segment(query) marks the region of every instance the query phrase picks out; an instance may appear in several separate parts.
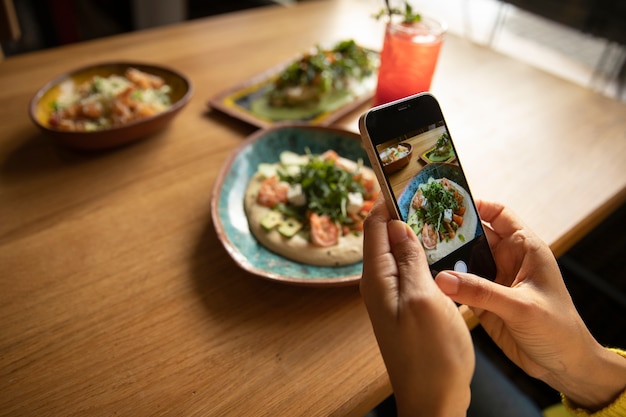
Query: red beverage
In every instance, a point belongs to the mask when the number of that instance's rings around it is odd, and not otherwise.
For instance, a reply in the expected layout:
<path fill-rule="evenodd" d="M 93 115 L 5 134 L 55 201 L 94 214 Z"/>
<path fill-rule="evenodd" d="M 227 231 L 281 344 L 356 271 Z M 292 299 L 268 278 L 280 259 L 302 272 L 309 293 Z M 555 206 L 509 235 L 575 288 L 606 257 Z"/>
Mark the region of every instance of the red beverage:
<path fill-rule="evenodd" d="M 378 76 L 378 82 L 374 102 L 374 106 L 399 99 L 410 95 L 429 90 L 442 42 L 445 29 L 441 24 L 431 19 L 423 18 L 420 22 L 412 24 L 389 23 L 386 28 L 384 41 L 380 59 L 381 61 Z"/>

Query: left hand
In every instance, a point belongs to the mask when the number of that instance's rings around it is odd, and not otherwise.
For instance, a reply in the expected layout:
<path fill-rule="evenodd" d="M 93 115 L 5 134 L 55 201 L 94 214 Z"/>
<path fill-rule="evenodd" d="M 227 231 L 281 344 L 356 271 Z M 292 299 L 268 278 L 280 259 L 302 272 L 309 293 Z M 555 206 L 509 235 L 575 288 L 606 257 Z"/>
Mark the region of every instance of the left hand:
<path fill-rule="evenodd" d="M 470 401 L 470 384 L 475 362 L 472 342 L 468 328 L 456 306 L 438 287 L 433 280 L 422 245 L 412 230 L 404 222 L 392 220 L 381 196 L 377 201 L 364 224 L 364 254 L 363 273 L 360 288 L 394 390 L 399 416 L 464 416 Z"/>

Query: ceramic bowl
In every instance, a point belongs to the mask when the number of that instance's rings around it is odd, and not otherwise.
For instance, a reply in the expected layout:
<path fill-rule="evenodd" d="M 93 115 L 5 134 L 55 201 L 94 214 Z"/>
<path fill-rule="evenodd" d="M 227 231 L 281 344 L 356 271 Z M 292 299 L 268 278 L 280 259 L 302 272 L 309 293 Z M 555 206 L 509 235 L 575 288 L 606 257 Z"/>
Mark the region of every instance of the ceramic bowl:
<path fill-rule="evenodd" d="M 249 181 L 256 172 L 260 163 L 275 163 L 279 161 L 279 154 L 286 149 L 303 155 L 308 148 L 312 153 L 322 153 L 329 149 L 334 149 L 342 156 L 355 160 L 360 159 L 369 166 L 367 155 L 361 144 L 360 136 L 354 133 L 329 127 L 306 125 L 282 125 L 261 130 L 247 138 L 231 155 L 222 167 L 212 193 L 211 206 L 211 213 L 218 237 L 234 261 L 243 269 L 257 276 L 274 281 L 305 286 L 344 286 L 358 283 L 362 272 L 362 262 L 340 267 L 320 267 L 295 262 L 272 252 L 261 245 L 250 232 L 244 210 L 244 197 Z"/>
<path fill-rule="evenodd" d="M 392 146 L 395 147 L 402 145 L 407 148 L 408 148 L 408 152 L 404 156 L 382 166 L 386 174 L 391 174 L 400 170 L 408 165 L 410 161 L 413 150 L 411 144 L 407 143 L 399 143 L 399 144 Z M 390 147 L 384 150 L 389 152 Z"/>
<path fill-rule="evenodd" d="M 60 144 L 73 148 L 83 150 L 98 150 L 116 147 L 140 140 L 147 137 L 164 128 L 180 111 L 188 102 L 192 94 L 193 89 L 190 80 L 183 75 L 171 69 L 161 66 L 143 63 L 127 62 L 111 62 L 84 67 L 59 76 L 47 83 L 35 94 L 30 103 L 29 114 L 34 123 L 48 136 Z M 79 132 L 58 130 L 50 125 L 49 121 L 53 108 L 53 103 L 59 96 L 62 90 L 77 85 L 89 80 L 95 76 L 107 77 L 114 74 L 121 75 L 130 67 L 163 78 L 166 84 L 171 87 L 170 98 L 172 105 L 165 111 L 156 115 L 136 120 L 123 125 L 95 131 Z"/>

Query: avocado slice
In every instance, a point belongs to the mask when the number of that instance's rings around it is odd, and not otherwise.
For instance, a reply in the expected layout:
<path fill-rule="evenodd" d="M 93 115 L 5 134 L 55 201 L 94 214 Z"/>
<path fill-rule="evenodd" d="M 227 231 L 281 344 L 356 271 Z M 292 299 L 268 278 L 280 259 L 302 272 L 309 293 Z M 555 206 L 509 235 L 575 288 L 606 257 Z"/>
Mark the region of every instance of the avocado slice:
<path fill-rule="evenodd" d="M 284 220 L 279 226 L 277 231 L 287 238 L 293 237 L 296 233 L 302 229 L 303 225 L 301 222 L 293 218 L 288 218 Z"/>
<path fill-rule="evenodd" d="M 278 211 L 270 210 L 264 216 L 261 221 L 261 225 L 267 232 L 273 229 L 283 222 L 283 218 L 282 214 Z"/>

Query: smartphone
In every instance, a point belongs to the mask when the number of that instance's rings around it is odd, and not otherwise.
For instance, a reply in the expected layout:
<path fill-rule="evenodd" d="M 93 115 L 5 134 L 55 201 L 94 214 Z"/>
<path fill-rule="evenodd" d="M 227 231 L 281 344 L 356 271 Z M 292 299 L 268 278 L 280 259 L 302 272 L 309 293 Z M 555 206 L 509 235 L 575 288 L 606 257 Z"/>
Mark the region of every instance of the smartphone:
<path fill-rule="evenodd" d="M 496 267 L 472 196 L 449 130 L 438 102 L 431 93 L 421 93 L 400 100 L 372 108 L 361 116 L 359 126 L 364 146 L 376 174 L 391 215 L 407 223 L 417 235 L 424 248 L 433 276 L 441 270 L 453 270 L 472 273 L 491 280 L 495 279 Z"/>

